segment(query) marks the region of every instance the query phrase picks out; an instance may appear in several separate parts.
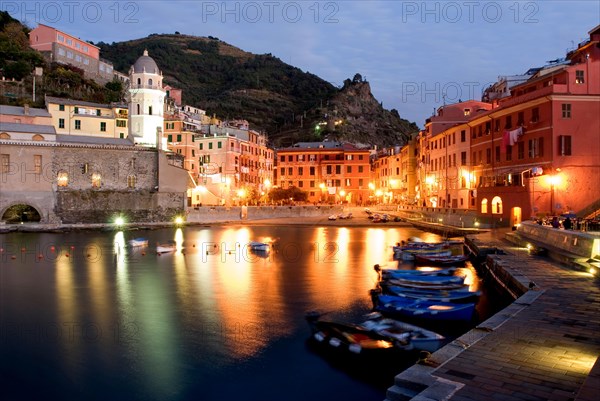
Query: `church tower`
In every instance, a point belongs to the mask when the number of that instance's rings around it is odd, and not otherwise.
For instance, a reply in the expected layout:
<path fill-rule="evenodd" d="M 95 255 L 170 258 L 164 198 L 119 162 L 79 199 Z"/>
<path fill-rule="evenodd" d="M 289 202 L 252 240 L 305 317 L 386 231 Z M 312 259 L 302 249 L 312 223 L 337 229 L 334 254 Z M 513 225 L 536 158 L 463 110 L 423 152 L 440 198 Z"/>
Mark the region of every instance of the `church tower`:
<path fill-rule="evenodd" d="M 130 132 L 133 137 L 135 144 L 145 146 L 161 148 L 162 134 L 160 135 L 160 142 L 158 141 L 157 128 L 162 133 L 164 119 L 163 113 L 165 93 L 162 82 L 163 76 L 156 63 L 148 54 L 146 49 L 130 69 L 129 74 L 130 83 L 129 88 L 129 122 Z"/>

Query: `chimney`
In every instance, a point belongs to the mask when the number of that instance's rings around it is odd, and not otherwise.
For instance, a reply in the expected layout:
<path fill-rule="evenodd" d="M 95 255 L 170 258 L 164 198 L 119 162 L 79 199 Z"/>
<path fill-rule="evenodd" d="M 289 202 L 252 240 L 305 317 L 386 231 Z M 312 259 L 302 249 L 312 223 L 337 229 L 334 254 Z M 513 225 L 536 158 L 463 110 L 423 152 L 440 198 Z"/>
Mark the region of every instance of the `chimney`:
<path fill-rule="evenodd" d="M 29 104 L 25 104 L 24 107 L 24 115 L 29 115 L 30 108 Z"/>

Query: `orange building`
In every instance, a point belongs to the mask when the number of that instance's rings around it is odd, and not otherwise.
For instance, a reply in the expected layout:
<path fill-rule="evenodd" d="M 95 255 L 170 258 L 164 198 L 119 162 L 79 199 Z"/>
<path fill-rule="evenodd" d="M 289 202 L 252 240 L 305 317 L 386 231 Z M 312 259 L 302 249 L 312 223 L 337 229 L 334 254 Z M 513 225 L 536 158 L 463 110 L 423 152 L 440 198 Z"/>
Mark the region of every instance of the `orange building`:
<path fill-rule="evenodd" d="M 370 179 L 370 151 L 366 149 L 360 149 L 348 143 L 328 142 L 303 142 L 290 147 L 277 150 L 276 183 L 280 188 L 296 187 L 308 193 L 308 201 L 312 203 L 336 203 L 345 202 L 357 204 L 362 204 L 367 202 L 372 192 L 369 187 Z"/>

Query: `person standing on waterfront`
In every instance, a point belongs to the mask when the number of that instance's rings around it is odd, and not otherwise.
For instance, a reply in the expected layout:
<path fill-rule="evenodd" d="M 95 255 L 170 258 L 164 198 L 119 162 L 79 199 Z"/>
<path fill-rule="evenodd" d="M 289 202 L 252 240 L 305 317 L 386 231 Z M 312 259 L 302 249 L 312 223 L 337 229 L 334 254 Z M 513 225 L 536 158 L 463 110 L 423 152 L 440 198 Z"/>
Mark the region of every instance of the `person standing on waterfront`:
<path fill-rule="evenodd" d="M 557 216 L 554 216 L 552 220 L 551 224 L 553 228 L 557 228 L 557 230 L 560 226 L 560 223 Z"/>
<path fill-rule="evenodd" d="M 572 222 L 569 216 L 564 220 L 563 224 L 563 228 L 564 226 L 565 230 L 570 230 L 572 227 Z"/>

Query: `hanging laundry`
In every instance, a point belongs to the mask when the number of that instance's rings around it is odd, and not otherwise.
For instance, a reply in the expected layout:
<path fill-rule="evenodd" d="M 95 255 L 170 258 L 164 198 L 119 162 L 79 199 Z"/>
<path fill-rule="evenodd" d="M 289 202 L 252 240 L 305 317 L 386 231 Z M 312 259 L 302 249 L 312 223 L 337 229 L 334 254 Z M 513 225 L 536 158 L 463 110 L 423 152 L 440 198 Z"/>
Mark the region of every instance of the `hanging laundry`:
<path fill-rule="evenodd" d="M 520 127 L 514 130 L 510 131 L 509 130 L 510 146 L 512 146 L 517 142 L 519 138 L 522 134 L 522 127 Z"/>

